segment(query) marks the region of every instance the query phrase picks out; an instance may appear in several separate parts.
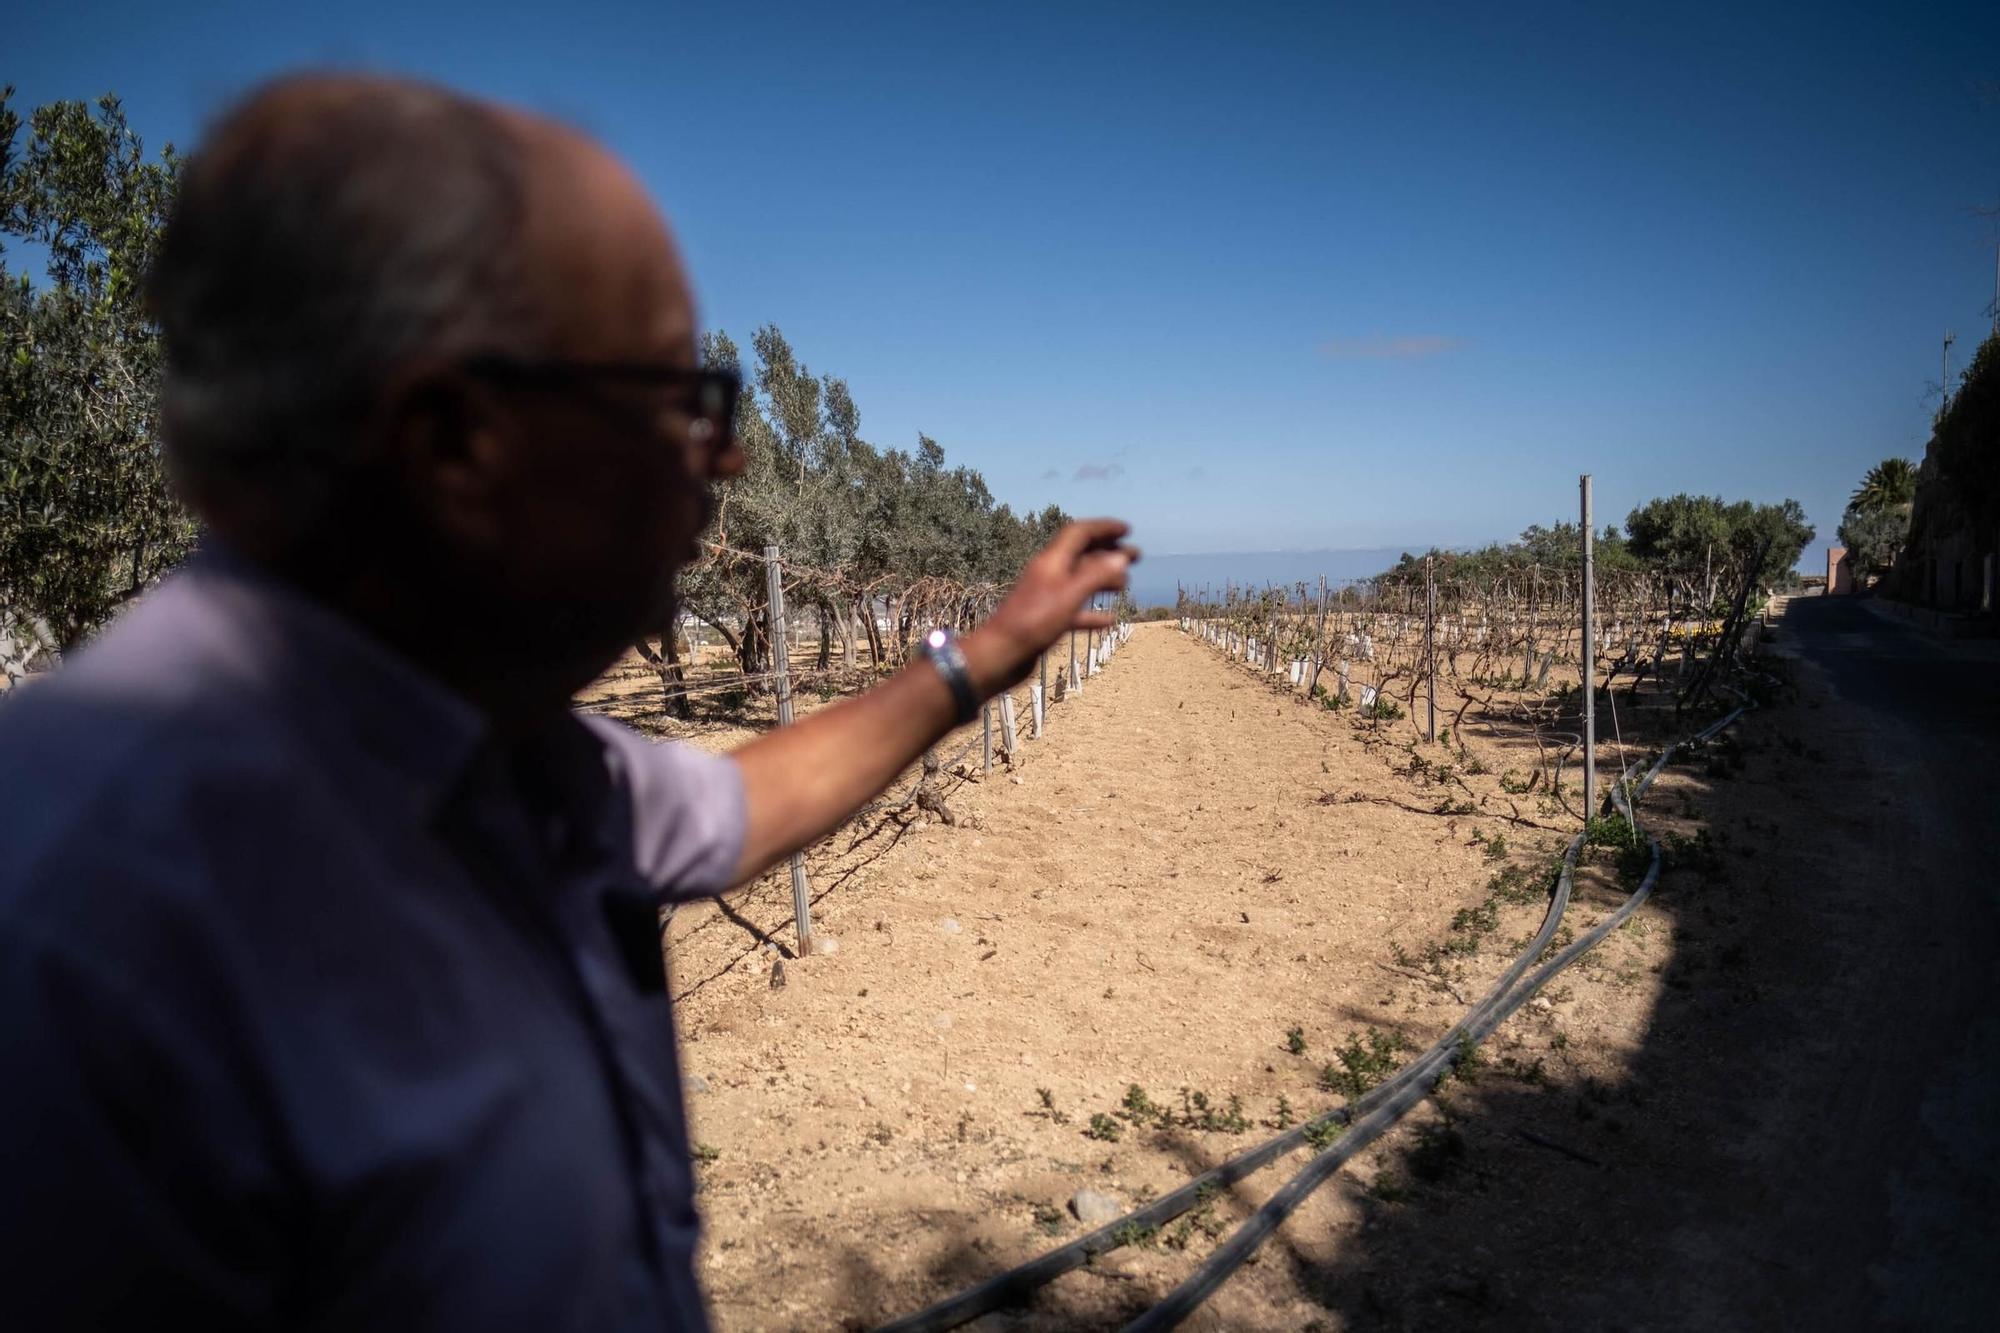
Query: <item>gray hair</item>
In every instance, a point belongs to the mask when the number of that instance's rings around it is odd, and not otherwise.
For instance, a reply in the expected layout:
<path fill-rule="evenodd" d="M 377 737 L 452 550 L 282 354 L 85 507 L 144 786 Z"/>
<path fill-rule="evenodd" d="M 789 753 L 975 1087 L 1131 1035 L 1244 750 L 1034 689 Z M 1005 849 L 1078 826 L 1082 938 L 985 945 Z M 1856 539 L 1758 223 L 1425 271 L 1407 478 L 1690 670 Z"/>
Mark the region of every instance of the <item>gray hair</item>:
<path fill-rule="evenodd" d="M 302 75 L 259 89 L 222 116 L 189 164 L 149 283 L 166 350 L 162 419 L 168 460 L 195 504 L 222 491 L 272 506 L 295 537 L 310 539 L 332 520 L 364 467 L 362 431 L 390 376 L 414 358 L 529 351 L 534 325 L 519 243 L 526 206 L 526 172 L 519 140 L 495 109 L 449 91 L 412 82 Z"/>

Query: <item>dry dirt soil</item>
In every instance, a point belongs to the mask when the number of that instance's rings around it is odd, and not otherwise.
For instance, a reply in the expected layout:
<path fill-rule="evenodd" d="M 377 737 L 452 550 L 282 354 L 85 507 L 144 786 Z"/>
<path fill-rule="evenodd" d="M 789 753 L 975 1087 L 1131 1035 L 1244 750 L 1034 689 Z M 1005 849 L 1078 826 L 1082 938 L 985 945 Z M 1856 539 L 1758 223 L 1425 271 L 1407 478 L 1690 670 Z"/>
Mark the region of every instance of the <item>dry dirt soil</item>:
<path fill-rule="evenodd" d="M 1134 1206 L 1297 1119 L 1343 1102 L 1320 1078 L 1339 1047 L 1371 1029 L 1417 1050 L 1438 1037 L 1535 928 L 1541 904 L 1492 902 L 1488 884 L 1507 865 L 1537 877 L 1574 823 L 1536 797 L 1499 790 L 1533 767 L 1532 741 L 1474 726 L 1457 747 L 1415 746 L 1410 722 L 1373 724 L 1310 705 L 1166 624 L 1142 626 L 1098 678 L 1052 709 L 1048 736 L 982 778 L 976 748 L 947 789 L 953 826 L 912 809 L 859 821 L 809 857 L 817 933 L 838 942 L 834 953 L 791 957 L 789 881 L 776 875 L 724 903 L 683 908 L 669 927 L 669 965 L 682 1031 L 707 1237 L 701 1273 L 723 1329 L 863 1327 L 909 1311 L 1082 1231 L 1066 1205 L 1086 1187 Z M 1617 1151 L 1621 1059 L 1639 1045 L 1679 927 L 1651 909 L 1491 1040 L 1483 1074 L 1420 1111 L 1310 1202 L 1194 1322 L 1212 1328 L 1363 1327 L 1413 1299 L 1491 1312 L 1512 1297 L 1472 1253 L 1406 1291 L 1352 1268 L 1384 1226 L 1481 1177 L 1470 1108 L 1492 1087 L 1578 1103 L 1537 1113 L 1530 1169 L 1580 1169 Z M 1167 1290 L 1304 1158 L 1284 1159 L 1197 1216 L 1055 1282 L 1030 1309 L 988 1319 L 986 1327 L 1114 1327 Z M 1576 930 L 1619 900 L 1608 869 L 1580 877 Z M 1678 822 L 1697 813 L 1671 773 L 1653 798 Z M 1411 767 L 1413 753 L 1457 765 L 1454 781 Z M 1134 1085 L 1164 1114 L 1132 1116 L 1126 1101 Z M 696 743 L 728 744 L 735 732 L 708 725 Z"/>

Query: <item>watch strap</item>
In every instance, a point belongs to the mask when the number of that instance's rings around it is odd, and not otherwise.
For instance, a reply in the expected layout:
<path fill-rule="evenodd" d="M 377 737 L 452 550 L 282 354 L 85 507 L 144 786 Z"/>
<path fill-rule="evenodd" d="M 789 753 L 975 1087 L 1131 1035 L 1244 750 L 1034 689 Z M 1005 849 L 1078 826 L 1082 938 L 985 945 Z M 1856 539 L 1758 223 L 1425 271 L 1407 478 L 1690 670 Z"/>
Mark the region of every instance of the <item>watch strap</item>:
<path fill-rule="evenodd" d="M 953 697 L 956 708 L 955 726 L 970 722 L 979 716 L 981 702 L 973 686 L 965 656 L 954 634 L 944 629 L 932 629 L 922 639 L 922 652 L 942 677 Z"/>

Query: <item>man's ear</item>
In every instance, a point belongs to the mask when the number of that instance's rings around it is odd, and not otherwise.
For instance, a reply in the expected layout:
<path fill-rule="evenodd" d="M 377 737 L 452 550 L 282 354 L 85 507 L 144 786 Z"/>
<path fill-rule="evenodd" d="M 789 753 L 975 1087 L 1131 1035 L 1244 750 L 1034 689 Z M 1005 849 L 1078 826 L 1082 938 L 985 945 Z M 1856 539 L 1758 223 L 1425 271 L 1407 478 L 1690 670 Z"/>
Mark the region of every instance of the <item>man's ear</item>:
<path fill-rule="evenodd" d="M 454 544 L 486 549 L 503 539 L 500 503 L 506 460 L 501 418 L 489 390 L 459 372 L 447 370 L 407 380 L 394 399 L 389 432 L 404 487 L 418 518 Z"/>

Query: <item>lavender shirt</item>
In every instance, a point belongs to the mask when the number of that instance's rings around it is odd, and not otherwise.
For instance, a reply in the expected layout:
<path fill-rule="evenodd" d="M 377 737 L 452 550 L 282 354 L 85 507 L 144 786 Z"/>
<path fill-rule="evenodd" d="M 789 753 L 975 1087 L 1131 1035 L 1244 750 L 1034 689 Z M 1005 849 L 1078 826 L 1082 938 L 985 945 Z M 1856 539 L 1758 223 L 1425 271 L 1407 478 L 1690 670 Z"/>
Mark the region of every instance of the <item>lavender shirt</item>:
<path fill-rule="evenodd" d="M 744 842 L 744 792 L 733 762 L 649 741 L 602 720 L 567 718 L 534 743 L 500 748 L 470 706 L 331 613 L 223 554 L 209 553 L 148 597 L 59 674 L 0 698 L 0 1140 L 7 1154 L 0 1204 L 0 1328 L 653 1329 L 706 1326 L 690 1265 L 697 1229 L 674 1035 L 659 946 L 657 903 L 722 890 Z"/>

